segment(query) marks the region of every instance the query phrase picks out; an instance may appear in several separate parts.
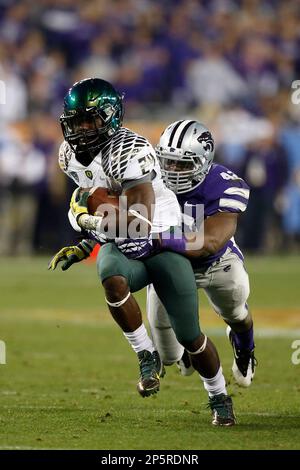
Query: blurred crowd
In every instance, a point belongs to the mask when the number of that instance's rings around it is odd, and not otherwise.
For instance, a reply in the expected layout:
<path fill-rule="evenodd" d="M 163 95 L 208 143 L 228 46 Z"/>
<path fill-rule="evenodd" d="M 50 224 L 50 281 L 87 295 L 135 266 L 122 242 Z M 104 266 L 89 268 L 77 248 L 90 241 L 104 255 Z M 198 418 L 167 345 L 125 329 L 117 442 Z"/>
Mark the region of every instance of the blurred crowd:
<path fill-rule="evenodd" d="M 73 186 L 57 169 L 57 153 L 62 137 L 58 121 L 62 108 L 63 97 L 73 82 L 86 77 L 96 76 L 111 81 L 118 90 L 125 93 L 125 125 L 149 137 L 154 145 L 167 122 L 193 116 L 211 127 L 217 144 L 217 160 L 245 178 L 252 190 L 248 210 L 242 219 L 239 241 L 246 250 L 257 253 L 278 251 L 299 250 L 300 243 L 300 105 L 292 102 L 292 82 L 300 77 L 300 9 L 298 0 L 88 0 L 47 0 L 31 1 L 0 0 L 0 253 L 8 255 L 51 252 L 74 238 L 66 217 L 69 196 Z"/>

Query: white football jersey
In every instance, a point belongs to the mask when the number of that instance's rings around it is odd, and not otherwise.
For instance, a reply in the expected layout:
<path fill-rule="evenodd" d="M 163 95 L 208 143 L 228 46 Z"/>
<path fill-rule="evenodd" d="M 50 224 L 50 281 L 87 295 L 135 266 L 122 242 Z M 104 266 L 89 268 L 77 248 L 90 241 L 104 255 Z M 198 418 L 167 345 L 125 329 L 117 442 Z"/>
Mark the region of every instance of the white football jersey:
<path fill-rule="evenodd" d="M 61 144 L 59 152 L 59 163 L 60 167 L 68 176 L 72 178 L 79 187 L 87 188 L 98 187 L 107 187 L 124 189 L 133 182 L 137 182 L 148 175 L 152 178 L 152 183 L 155 196 L 155 206 L 153 219 L 151 233 L 157 233 L 165 231 L 173 226 L 177 226 L 181 224 L 181 211 L 175 194 L 165 186 L 162 180 L 159 163 L 152 145 L 145 138 L 126 128 L 121 128 L 103 147 L 99 153 L 87 167 L 76 160 L 74 152 L 66 141 Z"/>

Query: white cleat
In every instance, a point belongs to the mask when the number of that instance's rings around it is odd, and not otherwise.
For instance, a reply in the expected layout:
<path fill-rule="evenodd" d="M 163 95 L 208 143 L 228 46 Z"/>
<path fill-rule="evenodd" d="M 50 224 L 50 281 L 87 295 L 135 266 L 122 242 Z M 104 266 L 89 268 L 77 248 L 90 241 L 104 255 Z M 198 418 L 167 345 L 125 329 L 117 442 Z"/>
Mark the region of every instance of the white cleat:
<path fill-rule="evenodd" d="M 254 355 L 254 349 L 250 350 L 237 350 L 235 344 L 231 328 L 229 325 L 226 329 L 226 333 L 229 340 L 232 346 L 234 355 L 234 359 L 233 363 L 232 368 L 233 375 L 238 385 L 242 387 L 248 387 L 250 386 L 254 376 L 257 363 L 256 359 Z"/>
<path fill-rule="evenodd" d="M 184 352 L 181 358 L 176 364 L 179 369 L 182 376 L 188 376 L 192 375 L 195 371 L 195 370 L 191 363 L 190 357 L 187 351 L 185 349 Z"/>

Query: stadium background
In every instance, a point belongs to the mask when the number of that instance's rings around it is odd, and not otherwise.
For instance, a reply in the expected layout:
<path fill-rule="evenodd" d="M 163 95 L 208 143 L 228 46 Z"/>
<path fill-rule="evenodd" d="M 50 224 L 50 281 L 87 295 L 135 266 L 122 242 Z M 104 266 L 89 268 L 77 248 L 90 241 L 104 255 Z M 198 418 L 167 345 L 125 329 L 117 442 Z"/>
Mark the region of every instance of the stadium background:
<path fill-rule="evenodd" d="M 7 343 L 7 366 L 0 367 L 2 378 L 0 417 L 1 426 L 0 447 L 143 448 L 297 448 L 300 442 L 292 438 L 299 433 L 299 384 L 297 367 L 291 363 L 291 341 L 299 337 L 300 311 L 298 298 L 300 229 L 300 106 L 292 103 L 292 82 L 300 77 L 300 13 L 298 0 L 227 0 L 212 1 L 178 0 L 153 1 L 121 0 L 109 1 L 43 0 L 35 4 L 31 1 L 0 0 L 0 81 L 5 84 L 5 104 L 0 103 L 0 239 L 1 319 L 0 338 Z M 242 425 L 225 439 L 211 430 L 207 413 L 199 401 L 199 383 L 194 376 L 188 385 L 171 369 L 158 400 L 140 403 L 133 389 L 137 371 L 133 356 L 117 328 L 108 317 L 94 267 L 87 263 L 73 267 L 69 273 L 46 272 L 47 259 L 60 247 L 76 241 L 65 216 L 73 186 L 58 169 L 57 153 L 62 137 L 58 122 L 64 95 L 73 82 L 89 76 L 98 76 L 110 81 L 125 94 L 125 125 L 147 137 L 155 145 L 165 124 L 180 118 L 198 118 L 213 130 L 217 146 L 217 160 L 245 178 L 252 190 L 248 210 L 241 220 L 237 239 L 247 254 L 252 286 L 251 305 L 258 330 L 259 375 L 251 390 L 242 392 L 231 386 Z M 231 353 L 219 320 L 211 312 L 205 300 L 201 298 L 201 323 L 216 339 L 229 378 Z M 142 292 L 138 297 L 144 307 L 144 296 Z"/>

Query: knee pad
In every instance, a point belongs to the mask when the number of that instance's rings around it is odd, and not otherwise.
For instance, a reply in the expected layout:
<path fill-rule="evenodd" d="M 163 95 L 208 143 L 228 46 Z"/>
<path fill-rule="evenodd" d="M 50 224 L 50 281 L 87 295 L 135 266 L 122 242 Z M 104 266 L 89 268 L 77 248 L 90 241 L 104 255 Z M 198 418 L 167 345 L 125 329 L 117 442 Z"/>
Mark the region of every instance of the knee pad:
<path fill-rule="evenodd" d="M 250 291 L 249 283 L 248 278 L 243 282 L 239 282 L 235 280 L 227 285 L 221 290 L 217 291 L 211 299 L 208 292 L 209 299 L 215 311 L 222 317 L 224 321 L 229 322 L 238 322 L 242 321 L 246 318 L 248 314 L 248 310 L 247 301 Z"/>
<path fill-rule="evenodd" d="M 225 308 L 223 313 L 221 313 L 222 317 L 227 320 L 231 322 L 239 322 L 244 320 L 248 316 L 248 311 L 247 300 L 250 292 L 249 283 L 244 283 L 242 284 L 236 283 L 233 288 L 232 293 L 232 302 L 228 304 L 228 308 Z"/>
<path fill-rule="evenodd" d="M 229 312 L 222 316 L 223 319 L 229 321 L 227 322 L 237 323 L 243 321 L 247 317 L 249 312 L 247 303 L 245 303 L 235 307 Z"/>

